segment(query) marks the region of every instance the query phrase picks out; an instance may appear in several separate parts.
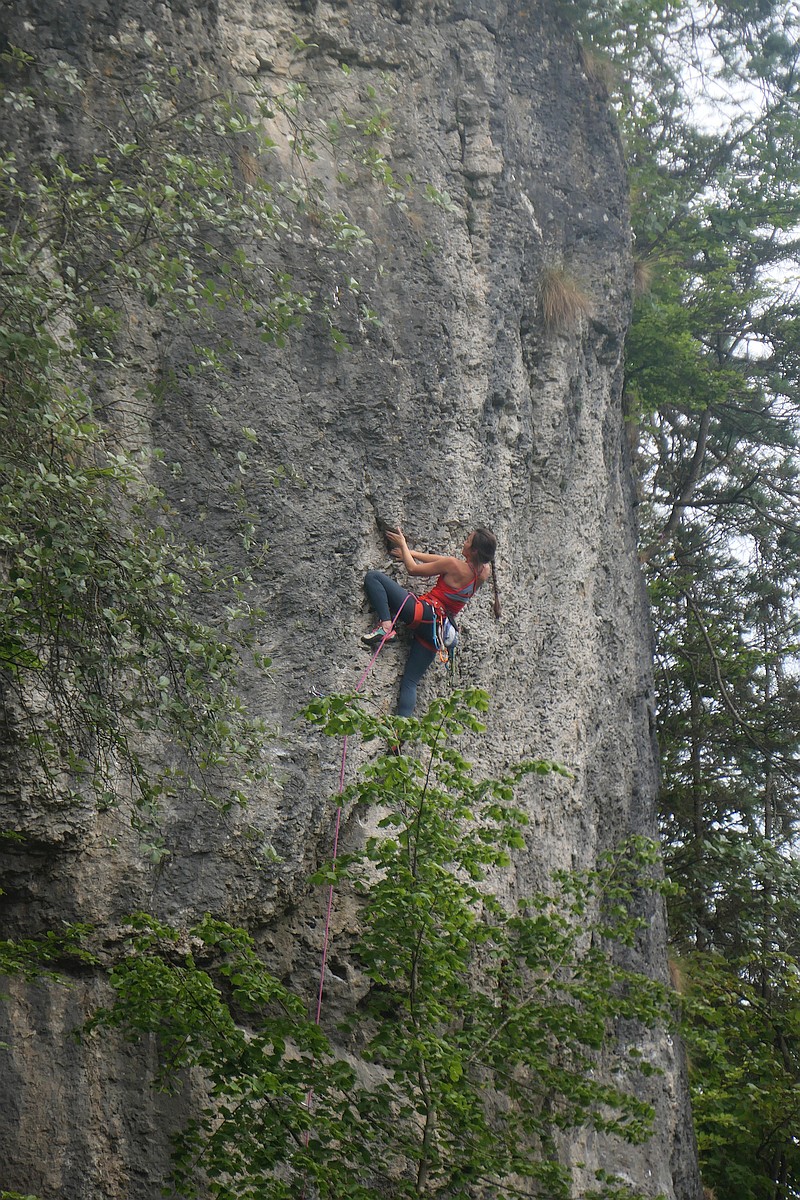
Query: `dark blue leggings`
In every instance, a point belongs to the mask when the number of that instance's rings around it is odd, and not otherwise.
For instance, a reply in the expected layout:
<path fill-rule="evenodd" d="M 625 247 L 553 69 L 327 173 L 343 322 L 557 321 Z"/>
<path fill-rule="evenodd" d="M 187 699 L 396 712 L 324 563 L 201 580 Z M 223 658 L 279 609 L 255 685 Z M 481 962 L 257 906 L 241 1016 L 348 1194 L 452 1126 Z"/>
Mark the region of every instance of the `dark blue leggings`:
<path fill-rule="evenodd" d="M 397 709 L 397 715 L 410 717 L 416 704 L 417 687 L 424 674 L 436 657 L 435 651 L 428 648 L 419 640 L 419 634 L 433 646 L 435 636 L 434 629 L 435 614 L 432 606 L 423 601 L 425 616 L 415 633 L 400 686 Z M 398 621 L 407 624 L 413 620 L 415 608 L 414 597 L 387 574 L 377 571 L 368 571 L 365 577 L 364 585 L 370 604 L 380 621 L 389 621 L 398 613 Z"/>

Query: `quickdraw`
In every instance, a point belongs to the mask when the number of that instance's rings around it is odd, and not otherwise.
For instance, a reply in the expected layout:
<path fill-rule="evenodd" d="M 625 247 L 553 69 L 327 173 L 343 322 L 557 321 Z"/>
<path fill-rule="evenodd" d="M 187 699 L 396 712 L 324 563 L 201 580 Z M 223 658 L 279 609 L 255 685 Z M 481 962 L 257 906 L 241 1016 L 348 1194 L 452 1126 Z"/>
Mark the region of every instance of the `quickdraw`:
<path fill-rule="evenodd" d="M 435 609 L 436 617 L 434 624 L 434 638 L 437 660 L 444 665 L 448 665 L 454 653 L 458 638 L 458 630 L 447 615 Z"/>

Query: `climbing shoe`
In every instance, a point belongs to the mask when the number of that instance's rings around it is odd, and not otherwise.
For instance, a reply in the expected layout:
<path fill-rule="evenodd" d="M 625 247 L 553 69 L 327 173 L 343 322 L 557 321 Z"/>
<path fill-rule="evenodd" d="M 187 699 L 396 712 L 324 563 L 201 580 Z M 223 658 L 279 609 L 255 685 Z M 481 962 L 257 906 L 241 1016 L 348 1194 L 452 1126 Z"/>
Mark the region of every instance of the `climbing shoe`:
<path fill-rule="evenodd" d="M 368 647 L 373 648 L 378 646 L 385 637 L 387 643 L 397 639 L 397 635 L 394 629 L 387 634 L 380 625 L 373 630 L 362 636 L 361 640 L 362 644 Z"/>

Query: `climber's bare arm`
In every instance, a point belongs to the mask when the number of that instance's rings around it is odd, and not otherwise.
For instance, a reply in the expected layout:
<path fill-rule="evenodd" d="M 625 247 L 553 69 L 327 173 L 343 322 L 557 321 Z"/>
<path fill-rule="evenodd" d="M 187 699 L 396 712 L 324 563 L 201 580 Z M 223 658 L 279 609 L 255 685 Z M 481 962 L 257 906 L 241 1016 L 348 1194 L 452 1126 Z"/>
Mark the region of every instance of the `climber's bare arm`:
<path fill-rule="evenodd" d="M 395 532 L 387 531 L 387 538 L 394 546 L 391 555 L 402 561 L 409 575 L 419 577 L 432 577 L 442 575 L 457 585 L 463 584 L 471 575 L 469 568 L 462 560 L 449 556 L 424 553 L 419 554 L 409 549 L 401 530 Z"/>
<path fill-rule="evenodd" d="M 412 576 L 423 577 L 434 577 L 442 575 L 452 579 L 461 574 L 458 560 L 447 556 L 430 556 L 427 562 L 416 562 L 408 550 L 404 554 L 399 547 L 392 555 L 401 559 L 408 574 Z"/>
<path fill-rule="evenodd" d="M 430 562 L 440 559 L 444 556 L 416 550 L 409 548 L 401 529 L 395 530 L 387 530 L 385 535 L 390 544 L 394 547 L 391 552 L 393 557 L 400 559 L 404 558 L 400 546 L 405 545 L 412 558 L 419 562 Z"/>

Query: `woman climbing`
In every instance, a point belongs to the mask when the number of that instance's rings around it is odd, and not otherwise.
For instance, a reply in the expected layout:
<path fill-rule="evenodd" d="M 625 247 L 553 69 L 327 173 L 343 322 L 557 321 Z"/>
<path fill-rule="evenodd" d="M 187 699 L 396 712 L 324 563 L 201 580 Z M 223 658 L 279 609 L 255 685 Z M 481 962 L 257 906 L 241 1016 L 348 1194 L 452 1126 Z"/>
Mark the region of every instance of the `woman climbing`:
<path fill-rule="evenodd" d="M 434 587 L 417 598 L 384 573 L 370 570 L 366 575 L 364 585 L 370 603 L 380 622 L 376 628 L 362 637 L 362 643 L 370 647 L 378 645 L 385 636 L 387 645 L 398 638 L 393 626 L 398 620 L 411 627 L 414 637 L 400 686 L 397 714 L 408 717 L 414 711 L 418 683 L 437 655 L 437 623 L 452 622 L 481 585 L 491 576 L 494 593 L 494 611 L 497 618 L 502 614 L 494 567 L 496 540 L 491 530 L 479 527 L 469 535 L 462 547 L 463 558 L 426 553 L 410 549 L 401 530 L 385 532 L 387 539 L 393 547 L 392 556 L 402 561 L 409 575 L 428 578 L 438 576 Z"/>

